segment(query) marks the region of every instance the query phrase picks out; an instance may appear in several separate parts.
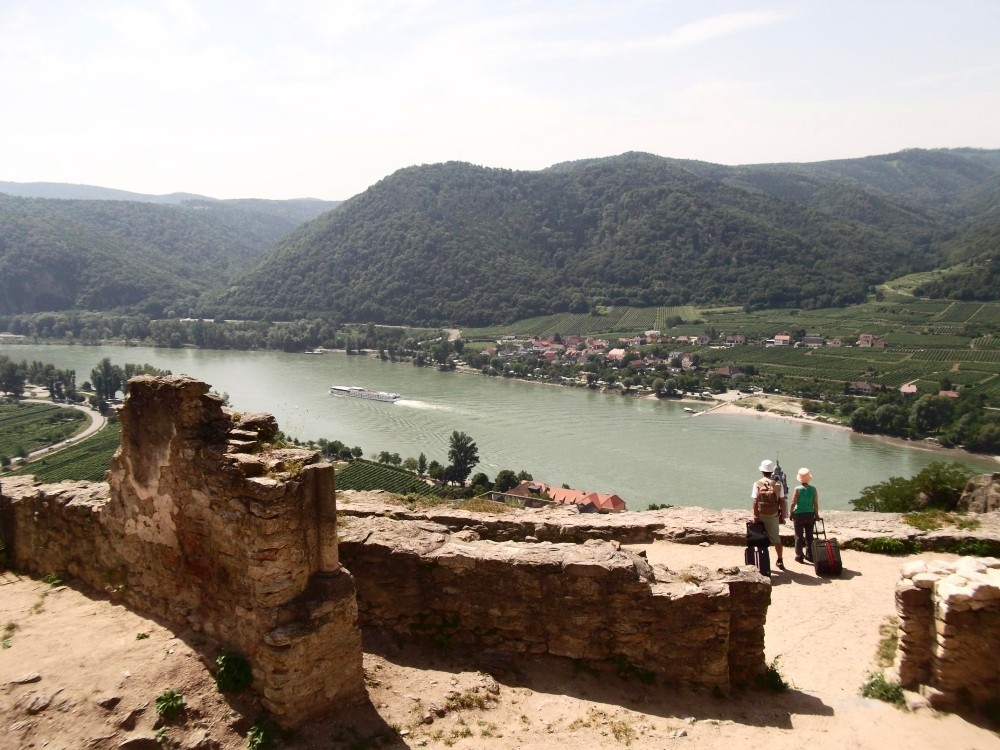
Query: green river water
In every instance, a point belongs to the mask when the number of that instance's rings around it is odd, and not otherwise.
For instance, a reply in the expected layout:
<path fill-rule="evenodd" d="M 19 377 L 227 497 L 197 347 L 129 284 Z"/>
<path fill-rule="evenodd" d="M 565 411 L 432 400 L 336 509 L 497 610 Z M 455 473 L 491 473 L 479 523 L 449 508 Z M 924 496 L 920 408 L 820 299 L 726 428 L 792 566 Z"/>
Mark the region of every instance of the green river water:
<path fill-rule="evenodd" d="M 0 347 L 0 353 L 17 360 L 38 360 L 76 371 L 78 385 L 89 379 L 91 371 L 105 355 L 115 364 L 145 363 L 204 380 L 217 391 L 228 393 L 234 409 L 273 413 L 284 433 L 304 440 L 323 437 L 361 446 L 369 458 L 383 450 L 447 463 L 448 440 L 453 430 L 466 432 L 477 442 L 481 463 L 476 469 L 494 477 L 500 469 L 527 470 L 540 482 L 621 495 L 634 511 L 656 502 L 718 508 L 750 507 L 749 495 L 761 458 L 777 458 L 791 478 L 800 466 L 810 467 L 824 508 L 845 509 L 862 488 L 894 476 L 911 476 L 935 460 L 956 458 L 980 472 L 997 471 L 999 464 L 988 458 L 895 445 L 839 429 L 753 414 L 692 416 L 679 403 L 598 393 L 383 362 L 366 356 L 288 354 L 284 353 L 145 348 L 15 345 Z M 330 385 L 357 385 L 404 395 L 396 404 L 330 396 Z"/>

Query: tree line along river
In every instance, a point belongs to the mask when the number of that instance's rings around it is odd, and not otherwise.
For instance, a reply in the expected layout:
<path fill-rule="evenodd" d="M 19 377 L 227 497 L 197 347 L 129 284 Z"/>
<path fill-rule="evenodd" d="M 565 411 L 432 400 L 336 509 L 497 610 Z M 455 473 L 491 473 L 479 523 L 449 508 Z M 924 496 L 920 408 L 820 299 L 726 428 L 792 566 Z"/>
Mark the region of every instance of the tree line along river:
<path fill-rule="evenodd" d="M 242 411 L 264 411 L 274 414 L 285 434 L 304 440 L 324 438 L 362 447 L 367 458 L 382 451 L 446 462 L 451 431 L 464 431 L 477 442 L 481 463 L 475 468 L 493 478 L 500 469 L 525 470 L 546 483 L 620 495 L 634 511 L 653 503 L 721 508 L 749 507 L 749 493 L 761 458 L 777 458 L 791 478 L 801 465 L 811 468 L 824 508 L 847 509 L 863 488 L 895 476 L 912 476 L 934 461 L 955 458 L 979 472 L 997 471 L 997 464 L 988 457 L 948 454 L 889 443 L 835 428 L 748 413 L 692 416 L 679 403 L 528 383 L 386 362 L 367 356 L 286 354 L 281 352 L 39 345 L 0 346 L 0 352 L 14 360 L 37 360 L 76 371 L 78 385 L 89 380 L 91 371 L 104 356 L 114 364 L 145 363 L 208 382 L 215 391 L 228 393 L 232 407 Z M 337 383 L 400 393 L 404 398 L 394 403 L 331 396 L 328 389 Z"/>

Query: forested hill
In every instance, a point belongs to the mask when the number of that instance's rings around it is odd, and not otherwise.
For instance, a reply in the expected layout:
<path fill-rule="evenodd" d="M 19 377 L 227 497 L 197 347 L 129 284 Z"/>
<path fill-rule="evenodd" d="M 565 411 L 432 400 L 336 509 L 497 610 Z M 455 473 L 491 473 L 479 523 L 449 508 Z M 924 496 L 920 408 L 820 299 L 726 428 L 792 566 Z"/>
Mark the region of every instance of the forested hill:
<path fill-rule="evenodd" d="M 170 310 L 186 315 L 205 291 L 225 285 L 236 272 L 254 264 L 285 235 L 334 204 L 320 201 L 241 201 L 187 200 L 179 205 L 160 205 L 147 202 L 100 200 L 58 200 L 0 195 L 0 314 L 73 309 L 134 311 L 159 316 Z"/>
<path fill-rule="evenodd" d="M 657 305 L 724 303 L 757 306 L 829 307 L 862 300 L 872 285 L 900 275 L 945 265 L 964 235 L 989 213 L 983 192 L 1000 173 L 998 151 L 908 151 L 882 157 L 815 164 L 732 167 L 668 159 L 640 153 L 561 164 L 539 172 L 516 172 L 455 162 L 403 169 L 288 236 L 273 254 L 206 307 L 212 312 L 234 317 L 297 317 L 323 311 L 351 320 L 421 325 L 494 323 L 564 310 L 584 311 L 598 304 Z"/>

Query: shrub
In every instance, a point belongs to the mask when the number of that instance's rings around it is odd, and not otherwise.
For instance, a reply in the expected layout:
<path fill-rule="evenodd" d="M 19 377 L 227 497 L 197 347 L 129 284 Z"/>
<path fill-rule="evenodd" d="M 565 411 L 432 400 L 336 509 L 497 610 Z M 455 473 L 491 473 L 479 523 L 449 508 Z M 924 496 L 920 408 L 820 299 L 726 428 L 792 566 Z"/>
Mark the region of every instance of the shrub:
<path fill-rule="evenodd" d="M 265 718 L 258 718 L 248 731 L 247 736 L 247 746 L 248 750 L 270 750 L 276 746 L 277 742 L 277 731 L 272 723 Z"/>
<path fill-rule="evenodd" d="M 172 719 L 183 711 L 185 706 L 183 694 L 176 690 L 168 689 L 159 694 L 155 699 L 156 714 L 166 720 Z"/>
<path fill-rule="evenodd" d="M 215 677 L 217 686 L 220 691 L 238 693 L 245 691 L 252 683 L 252 671 L 249 663 L 246 658 L 239 654 L 226 652 L 215 659 L 218 667 Z"/>
<path fill-rule="evenodd" d="M 896 555 L 903 555 L 910 554 L 916 551 L 916 545 L 908 540 L 903 540 L 887 537 L 877 537 L 866 540 L 854 540 L 851 545 L 854 549 L 875 554 Z"/>
<path fill-rule="evenodd" d="M 898 682 L 889 682 L 882 672 L 871 672 L 867 677 L 861 688 L 861 693 L 863 697 L 876 699 L 899 706 L 904 706 L 905 701 L 902 688 Z"/>
<path fill-rule="evenodd" d="M 884 482 L 864 488 L 860 497 L 849 501 L 855 510 L 904 513 L 930 508 L 952 511 L 956 509 L 959 498 L 973 472 L 963 465 L 956 462 L 934 462 L 911 479 L 892 477 Z"/>
<path fill-rule="evenodd" d="M 785 692 L 789 689 L 789 685 L 780 672 L 778 668 L 778 660 L 776 657 L 756 679 L 758 685 L 772 692 L 778 693 Z"/>
<path fill-rule="evenodd" d="M 1000 544 L 992 540 L 982 539 L 961 539 L 951 541 L 943 546 L 942 551 L 951 552 L 959 555 L 968 556 L 988 557 L 1000 554 Z"/>

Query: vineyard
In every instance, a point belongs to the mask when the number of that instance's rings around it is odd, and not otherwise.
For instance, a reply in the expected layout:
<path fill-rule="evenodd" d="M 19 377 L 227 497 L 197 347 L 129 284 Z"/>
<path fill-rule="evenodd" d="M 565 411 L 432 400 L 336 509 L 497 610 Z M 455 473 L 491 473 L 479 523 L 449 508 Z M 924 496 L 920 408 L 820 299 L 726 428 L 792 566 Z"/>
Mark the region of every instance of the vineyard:
<path fill-rule="evenodd" d="M 39 460 L 21 467 L 12 473 L 22 475 L 34 475 L 39 482 L 51 483 L 69 480 L 103 481 L 112 456 L 119 446 L 120 426 L 118 422 L 112 422 L 103 430 L 88 438 Z"/>
<path fill-rule="evenodd" d="M 336 474 L 336 486 L 338 490 L 384 490 L 398 495 L 415 494 L 431 496 L 440 494 L 436 487 L 428 484 L 412 473 L 386 465 L 359 459 L 353 461 Z"/>
<path fill-rule="evenodd" d="M 609 334 L 637 334 L 649 330 L 666 331 L 669 321 L 679 319 L 688 323 L 699 320 L 701 315 L 697 309 L 691 306 L 650 308 L 616 307 L 603 308 L 600 314 L 558 314 L 524 319 L 511 324 L 462 330 L 463 336 L 469 341 L 495 341 L 506 335 L 511 334 L 519 338 L 550 337 L 557 333 L 561 336 L 599 336 Z"/>
<path fill-rule="evenodd" d="M 24 403 L 0 403 L 0 455 L 10 458 L 26 455 L 33 451 L 65 440 L 85 429 L 89 420 L 87 415 L 76 409 L 63 408 L 54 404 Z"/>

